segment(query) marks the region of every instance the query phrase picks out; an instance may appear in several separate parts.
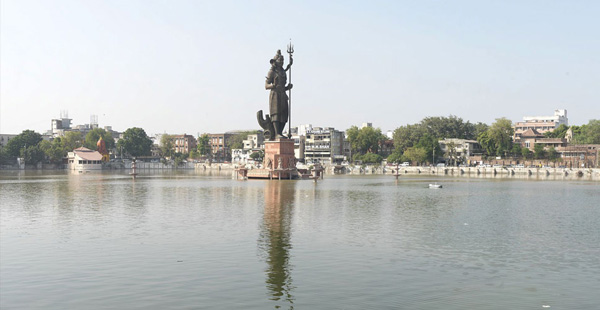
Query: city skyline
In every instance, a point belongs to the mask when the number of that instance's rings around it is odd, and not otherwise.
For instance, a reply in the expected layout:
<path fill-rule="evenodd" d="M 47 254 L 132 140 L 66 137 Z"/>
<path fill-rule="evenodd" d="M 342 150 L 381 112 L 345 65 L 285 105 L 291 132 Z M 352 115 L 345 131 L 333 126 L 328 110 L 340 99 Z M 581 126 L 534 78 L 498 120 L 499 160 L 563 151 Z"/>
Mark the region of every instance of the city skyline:
<path fill-rule="evenodd" d="M 318 2 L 290 3 L 268 2 L 180 2 L 108 1 L 93 3 L 73 1 L 2 1 L 0 12 L 0 89 L 0 133 L 17 134 L 26 129 L 44 132 L 50 128 L 50 119 L 59 118 L 61 110 L 68 110 L 74 125 L 87 123 L 91 115 L 97 115 L 100 126 L 111 126 L 119 132 L 134 126 L 144 128 L 148 134 L 222 132 L 238 129 L 259 129 L 255 115 L 257 110 L 268 110 L 268 93 L 263 87 L 270 60 L 278 49 L 284 51 L 291 38 L 295 46 L 293 76 L 292 126 L 307 124 L 345 129 L 368 121 L 385 132 L 407 124 L 417 123 L 425 117 L 455 115 L 467 121 L 491 124 L 496 118 L 505 117 L 516 123 L 528 115 L 551 115 L 556 108 L 569 110 L 569 124 L 580 125 L 600 116 L 599 90 L 596 84 L 600 77 L 600 42 L 594 30 L 600 27 L 595 17 L 600 10 L 600 4 L 592 1 L 572 3 L 540 1 L 489 3 L 466 1 L 443 3 L 427 1 L 417 3 L 380 1 L 374 3 Z"/>

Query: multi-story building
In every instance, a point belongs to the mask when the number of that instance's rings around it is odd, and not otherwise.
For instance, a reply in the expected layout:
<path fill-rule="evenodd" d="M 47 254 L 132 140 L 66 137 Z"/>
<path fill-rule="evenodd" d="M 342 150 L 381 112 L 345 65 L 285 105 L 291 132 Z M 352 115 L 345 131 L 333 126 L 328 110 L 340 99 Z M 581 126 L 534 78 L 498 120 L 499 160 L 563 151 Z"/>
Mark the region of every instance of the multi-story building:
<path fill-rule="evenodd" d="M 552 131 L 562 124 L 568 126 L 567 109 L 556 109 L 553 116 L 527 116 L 523 117 L 523 122 L 519 122 L 515 123 L 514 127 L 515 131 L 514 136 L 514 140 L 517 141 L 521 139 L 522 134 L 526 132 L 529 129 L 533 129 L 542 134 L 548 131 Z"/>
<path fill-rule="evenodd" d="M 18 135 L 15 134 L 0 134 L 0 148 L 6 146 L 9 140 L 12 139 Z"/>
<path fill-rule="evenodd" d="M 523 147 L 527 148 L 532 151 L 534 150 L 535 144 L 542 144 L 546 148 L 555 147 L 553 148 L 563 147 L 567 145 L 567 139 L 559 138 L 545 138 L 543 134 L 534 129 L 530 128 L 521 134 L 520 138 L 516 141 Z"/>
<path fill-rule="evenodd" d="M 197 143 L 196 139 L 191 135 L 184 134 L 182 135 L 174 135 L 173 137 L 173 141 L 175 152 L 178 153 L 189 154 L 190 152 L 191 151 L 196 149 Z"/>
<path fill-rule="evenodd" d="M 344 153 L 344 132 L 336 130 L 331 127 L 322 128 L 320 127 L 315 127 L 306 131 L 306 134 L 304 156 L 306 161 L 309 161 L 325 163 L 345 160 Z"/>
<path fill-rule="evenodd" d="M 213 157 L 214 160 L 218 162 L 231 161 L 231 151 L 229 147 L 229 141 L 236 133 L 223 133 L 221 134 L 209 134 L 209 141 Z"/>
<path fill-rule="evenodd" d="M 438 141 L 440 148 L 443 152 L 446 163 L 456 164 L 461 163 L 468 163 L 471 156 L 482 153 L 482 149 L 479 143 L 475 140 L 471 140 L 452 138 L 447 138 Z"/>
<path fill-rule="evenodd" d="M 249 135 L 248 134 L 247 139 L 243 140 L 243 149 L 246 150 L 258 151 L 259 150 L 264 149 L 264 136 L 262 132 L 259 133 Z"/>

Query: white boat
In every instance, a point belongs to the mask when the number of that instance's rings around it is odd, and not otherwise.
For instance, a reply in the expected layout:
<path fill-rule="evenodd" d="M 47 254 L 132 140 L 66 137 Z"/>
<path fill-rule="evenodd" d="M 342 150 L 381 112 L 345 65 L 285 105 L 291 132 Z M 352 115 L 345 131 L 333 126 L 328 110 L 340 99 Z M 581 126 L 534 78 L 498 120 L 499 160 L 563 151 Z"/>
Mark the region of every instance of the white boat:
<path fill-rule="evenodd" d="M 442 188 L 442 185 L 440 184 L 435 183 L 433 184 L 429 184 L 429 188 Z"/>

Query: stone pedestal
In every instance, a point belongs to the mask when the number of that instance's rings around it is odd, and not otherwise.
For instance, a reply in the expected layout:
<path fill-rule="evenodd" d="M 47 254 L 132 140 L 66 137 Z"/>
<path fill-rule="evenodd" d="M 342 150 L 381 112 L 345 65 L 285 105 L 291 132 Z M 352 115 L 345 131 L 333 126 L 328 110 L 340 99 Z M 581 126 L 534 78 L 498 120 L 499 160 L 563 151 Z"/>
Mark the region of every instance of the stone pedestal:
<path fill-rule="evenodd" d="M 252 178 L 288 179 L 297 177 L 296 164 L 296 159 L 294 153 L 294 140 L 282 138 L 274 141 L 265 141 L 265 152 L 263 164 L 263 169 L 255 169 L 248 172 L 248 177 Z"/>
<path fill-rule="evenodd" d="M 265 141 L 265 149 L 264 168 L 269 169 L 284 169 L 295 168 L 296 161 L 294 153 L 294 141 L 290 139 L 279 139 L 274 141 Z"/>

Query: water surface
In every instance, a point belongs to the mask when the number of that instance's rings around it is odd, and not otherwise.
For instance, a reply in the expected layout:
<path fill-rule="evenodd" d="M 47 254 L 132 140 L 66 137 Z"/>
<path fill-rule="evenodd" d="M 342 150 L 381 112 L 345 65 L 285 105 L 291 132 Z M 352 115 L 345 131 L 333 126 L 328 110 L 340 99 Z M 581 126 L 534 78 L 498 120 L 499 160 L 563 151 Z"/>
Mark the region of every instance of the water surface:
<path fill-rule="evenodd" d="M 146 174 L 134 180 L 121 172 L 82 174 L 22 172 L 2 172 L 0 179 L 0 308 L 5 309 L 323 309 L 536 309 L 548 304 L 554 309 L 594 309 L 599 307 L 600 267 L 600 186 L 599 182 L 410 177 L 370 176 L 327 177 L 316 184 L 310 181 L 234 181 L 228 173 L 200 174 L 181 172 Z M 436 180 L 445 186 L 440 190 L 428 189 L 426 185 Z"/>

